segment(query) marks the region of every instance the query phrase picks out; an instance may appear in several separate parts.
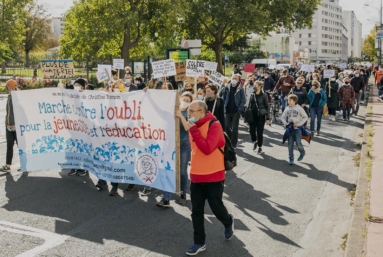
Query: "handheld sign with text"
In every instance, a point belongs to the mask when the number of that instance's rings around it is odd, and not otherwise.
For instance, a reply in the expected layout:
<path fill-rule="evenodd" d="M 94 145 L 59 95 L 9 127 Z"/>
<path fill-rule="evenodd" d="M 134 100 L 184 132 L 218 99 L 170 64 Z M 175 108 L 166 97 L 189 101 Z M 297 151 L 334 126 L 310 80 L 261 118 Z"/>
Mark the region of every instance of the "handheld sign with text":
<path fill-rule="evenodd" d="M 244 65 L 244 72 L 248 72 L 253 73 L 255 69 L 255 64 L 249 63 L 248 63 Z"/>
<path fill-rule="evenodd" d="M 165 60 L 153 62 L 152 61 L 153 77 L 155 78 L 159 78 L 171 76 L 175 76 L 177 74 L 175 64 L 174 59 L 169 59 Z"/>
<path fill-rule="evenodd" d="M 65 79 L 72 78 L 75 76 L 74 71 L 74 67 L 73 60 L 40 60 L 40 65 L 44 79 Z"/>
<path fill-rule="evenodd" d="M 98 65 L 98 72 L 96 74 L 98 82 L 100 83 L 111 79 L 112 76 L 111 73 L 112 66 L 110 65 Z"/>
<path fill-rule="evenodd" d="M 216 62 L 204 61 L 204 70 L 212 71 L 216 71 L 217 69 L 218 64 Z"/>
<path fill-rule="evenodd" d="M 224 80 L 224 76 L 218 72 L 216 71 L 212 71 L 210 75 L 210 80 L 215 84 L 219 86 L 222 86 L 222 84 Z"/>
<path fill-rule="evenodd" d="M 177 75 L 176 73 L 175 80 L 177 82 L 184 81 L 186 78 L 186 62 L 177 62 L 176 64 L 175 62 L 176 69 Z"/>
<path fill-rule="evenodd" d="M 324 70 L 324 76 L 325 80 L 326 78 L 330 78 L 335 76 L 335 70 Z"/>
<path fill-rule="evenodd" d="M 344 69 L 347 68 L 347 63 L 340 63 L 340 68 Z"/>
<path fill-rule="evenodd" d="M 116 69 L 124 69 L 124 59 L 113 59 L 113 68 Z"/>
<path fill-rule="evenodd" d="M 193 60 L 189 60 L 189 58 L 186 62 L 186 76 L 191 77 L 195 77 L 204 76 L 205 62 L 203 61 Z"/>

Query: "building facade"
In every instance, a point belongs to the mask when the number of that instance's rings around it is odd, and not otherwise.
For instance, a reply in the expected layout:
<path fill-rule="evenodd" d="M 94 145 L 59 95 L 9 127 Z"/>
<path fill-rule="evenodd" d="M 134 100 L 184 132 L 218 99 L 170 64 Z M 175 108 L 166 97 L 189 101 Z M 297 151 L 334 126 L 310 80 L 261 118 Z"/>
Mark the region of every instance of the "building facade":
<path fill-rule="evenodd" d="M 348 32 L 346 28 L 342 25 L 342 54 L 341 59 L 343 62 L 347 62 L 348 60 Z"/>
<path fill-rule="evenodd" d="M 54 37 L 56 41 L 59 41 L 61 35 L 64 34 L 64 22 L 63 17 L 54 17 L 53 16 L 51 26 L 53 34 L 54 32 Z"/>
<path fill-rule="evenodd" d="M 322 0 L 322 3 L 318 7 L 313 16 L 312 28 L 305 28 L 293 32 L 293 36 L 297 40 L 299 47 L 299 51 L 308 48 L 310 52 L 310 57 L 312 61 L 323 62 L 339 62 L 342 58 L 342 43 L 343 39 L 342 32 L 342 8 L 339 4 L 339 0 Z"/>
<path fill-rule="evenodd" d="M 343 11 L 342 15 L 343 17 L 343 24 L 346 29 L 347 29 L 348 45 L 348 57 L 355 58 L 361 58 L 361 52 L 363 42 L 362 41 L 362 24 L 357 18 L 354 12 L 352 11 Z"/>

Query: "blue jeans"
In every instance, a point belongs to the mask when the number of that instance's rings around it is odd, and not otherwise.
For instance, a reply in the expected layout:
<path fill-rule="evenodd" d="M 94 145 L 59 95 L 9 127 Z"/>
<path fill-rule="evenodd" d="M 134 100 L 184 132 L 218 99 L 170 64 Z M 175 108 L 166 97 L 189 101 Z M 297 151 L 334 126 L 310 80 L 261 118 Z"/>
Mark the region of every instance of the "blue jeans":
<path fill-rule="evenodd" d="M 188 164 L 190 160 L 191 154 L 191 149 L 190 144 L 189 142 L 185 142 L 180 144 L 180 163 L 181 183 L 181 194 L 186 196 L 187 191 L 188 177 Z M 169 192 L 165 192 L 164 190 L 163 194 L 163 198 L 167 200 L 170 200 L 171 193 Z"/>
<path fill-rule="evenodd" d="M 305 151 L 303 146 L 301 142 L 301 138 L 302 134 L 301 130 L 299 128 L 297 129 L 290 129 L 290 134 L 288 140 L 288 144 L 289 156 L 290 160 L 294 160 L 294 142 L 295 142 L 301 155 L 305 155 Z"/>
<path fill-rule="evenodd" d="M 314 125 L 315 127 L 315 120 L 317 117 L 317 130 L 315 131 L 319 132 L 321 127 L 321 123 L 322 115 L 323 108 L 319 107 L 313 107 L 311 108 L 310 109 L 310 130 L 311 132 L 315 132 Z"/>
<path fill-rule="evenodd" d="M 350 117 L 351 108 L 344 108 L 343 111 L 343 119 L 345 119 L 349 117 Z"/>
<path fill-rule="evenodd" d="M 288 96 L 288 94 L 283 94 L 282 92 L 281 98 L 281 102 L 282 114 L 284 112 L 286 105 L 287 101 L 285 99 L 286 96 Z"/>

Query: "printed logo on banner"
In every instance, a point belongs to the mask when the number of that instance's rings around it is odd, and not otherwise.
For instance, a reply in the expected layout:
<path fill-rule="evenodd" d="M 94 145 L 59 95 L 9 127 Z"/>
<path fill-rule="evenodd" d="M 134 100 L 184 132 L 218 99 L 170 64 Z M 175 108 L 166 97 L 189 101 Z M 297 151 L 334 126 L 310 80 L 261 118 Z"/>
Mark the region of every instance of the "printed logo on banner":
<path fill-rule="evenodd" d="M 137 175 L 141 182 L 145 183 L 146 184 L 153 184 L 157 178 L 158 176 L 158 165 L 155 157 L 152 155 L 148 153 L 143 153 L 136 159 L 135 166 L 135 170 Z"/>

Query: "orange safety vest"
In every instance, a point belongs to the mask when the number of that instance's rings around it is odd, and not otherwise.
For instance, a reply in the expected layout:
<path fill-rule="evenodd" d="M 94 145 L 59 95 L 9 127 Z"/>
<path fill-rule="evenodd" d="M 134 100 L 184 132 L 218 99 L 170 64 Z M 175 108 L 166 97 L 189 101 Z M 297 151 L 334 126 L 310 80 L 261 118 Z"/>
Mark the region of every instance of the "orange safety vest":
<path fill-rule="evenodd" d="M 381 78 L 383 75 L 383 71 L 379 71 L 375 74 L 377 74 L 376 77 L 376 82 L 379 83 L 381 79 Z"/>
<path fill-rule="evenodd" d="M 197 175 L 209 175 L 214 173 L 223 171 L 225 170 L 224 163 L 224 156 L 218 148 L 213 151 L 210 155 L 206 155 L 198 148 L 196 144 L 191 137 L 189 137 L 191 145 L 191 155 L 190 174 Z M 206 139 L 207 137 L 210 122 L 208 120 L 205 124 L 198 128 L 203 138 Z"/>

